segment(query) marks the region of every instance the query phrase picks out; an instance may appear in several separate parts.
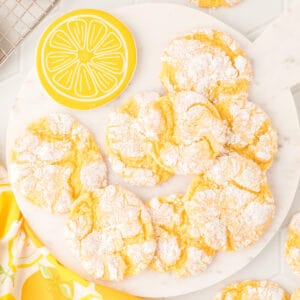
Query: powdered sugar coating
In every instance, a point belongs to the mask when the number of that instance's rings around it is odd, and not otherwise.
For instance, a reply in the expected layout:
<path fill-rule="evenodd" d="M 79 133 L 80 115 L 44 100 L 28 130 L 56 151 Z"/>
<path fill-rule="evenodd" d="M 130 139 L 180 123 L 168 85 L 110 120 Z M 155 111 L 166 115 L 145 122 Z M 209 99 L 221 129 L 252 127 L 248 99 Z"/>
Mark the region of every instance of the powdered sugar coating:
<path fill-rule="evenodd" d="M 153 260 L 150 266 L 153 269 L 160 272 L 165 272 L 167 271 L 175 273 L 178 277 L 184 277 L 194 275 L 204 271 L 212 261 L 215 254 L 215 251 L 206 245 L 202 239 L 193 239 L 187 230 L 189 225 L 189 221 L 186 216 L 182 200 L 182 196 L 178 195 L 170 195 L 165 197 L 153 198 L 147 202 L 151 216 L 157 241 L 157 249 Z"/>
<path fill-rule="evenodd" d="M 92 162 L 87 164 L 81 169 L 80 174 L 80 179 L 83 186 L 84 190 L 88 191 L 92 191 L 98 188 L 99 188 L 99 182 L 103 182 L 105 187 L 107 183 L 107 170 L 106 166 L 103 162 L 95 161 L 97 162 Z"/>
<path fill-rule="evenodd" d="M 300 276 L 300 213 L 296 213 L 293 217 L 289 225 L 288 234 L 287 239 L 285 245 L 285 257 L 288 264 L 290 268 L 295 274 Z"/>
<path fill-rule="evenodd" d="M 106 187 L 83 195 L 73 204 L 71 213 L 68 219 L 65 231 L 65 237 L 73 252 L 87 272 L 95 279 L 99 279 L 115 281 L 121 280 L 128 276 L 141 272 L 148 266 L 153 257 L 156 247 L 153 230 L 149 213 L 141 201 L 132 193 L 120 187 L 110 185 Z"/>
<path fill-rule="evenodd" d="M 71 203 L 79 196 L 81 192 L 90 191 L 106 186 L 107 182 L 106 175 L 106 167 L 99 149 L 92 135 L 85 127 L 68 115 L 51 113 L 49 116 L 42 118 L 28 126 L 24 135 L 16 139 L 11 151 L 11 161 L 10 168 L 11 180 L 14 187 L 24 198 L 39 206 L 47 209 L 54 213 L 68 213 Z"/>
<path fill-rule="evenodd" d="M 234 152 L 232 152 L 227 155 L 221 156 L 216 162 L 206 173 L 207 178 L 219 185 L 223 185 L 229 182 L 234 182 L 237 186 L 249 191 L 258 193 L 261 189 L 262 184 L 266 184 L 266 178 L 265 174 L 256 163 Z"/>
<path fill-rule="evenodd" d="M 290 300 L 300 300 L 300 289 L 298 288 L 292 295 Z"/>
<path fill-rule="evenodd" d="M 176 145 L 169 143 L 164 144 L 162 149 L 160 151 L 160 159 L 163 165 L 177 174 L 184 175 L 194 174 L 198 174 L 202 172 L 208 168 L 213 163 L 214 157 L 211 152 L 211 149 L 207 143 L 203 142 L 197 142 L 190 145 Z"/>
<path fill-rule="evenodd" d="M 192 3 L 200 7 L 207 8 L 225 7 L 230 7 L 238 4 L 239 2 L 240 4 L 240 0 L 188 0 Z"/>
<path fill-rule="evenodd" d="M 198 29 L 182 37 L 177 38 L 172 41 L 165 50 L 161 58 L 162 62 L 161 81 L 167 92 L 173 93 L 184 90 L 190 90 L 198 92 L 205 95 L 211 100 L 217 99 L 220 95 L 227 94 L 247 94 L 249 85 L 252 75 L 250 63 L 245 54 L 241 49 L 237 42 L 224 33 L 216 30 Z"/>
<path fill-rule="evenodd" d="M 191 225 L 189 229 L 190 234 L 195 238 L 199 237 L 203 238 L 208 245 L 217 250 L 234 251 L 244 249 L 254 244 L 265 232 L 269 226 L 274 215 L 275 208 L 274 201 L 268 188 L 265 175 L 255 163 L 242 157 L 232 152 L 229 156 L 224 156 L 217 160 L 213 167 L 203 174 L 194 179 L 187 192 L 184 203 L 187 214 L 191 221 Z"/>
<path fill-rule="evenodd" d="M 164 117 L 160 111 L 155 108 L 155 103 L 160 101 L 160 96 L 156 93 L 144 93 L 136 96 L 124 104 L 116 111 L 110 114 L 106 130 L 106 135 L 107 147 L 111 164 L 114 171 L 119 174 L 128 182 L 133 185 L 142 186 L 153 186 L 169 178 L 171 174 L 159 165 L 154 159 L 153 145 L 160 142 L 161 136 L 165 129 Z"/>
<path fill-rule="evenodd" d="M 261 281 L 254 281 L 248 281 L 240 282 L 229 285 L 219 292 L 214 299 L 217 300 L 236 300 L 245 299 L 266 300 L 289 300 L 290 298 L 289 294 L 278 284 L 274 282 L 265 280 Z"/>
<path fill-rule="evenodd" d="M 227 142 L 228 130 L 226 121 L 221 120 L 219 113 L 209 101 L 203 95 L 190 91 L 176 93 L 171 97 L 173 109 L 173 131 L 171 137 L 170 135 L 160 150 L 159 156 L 162 164 L 173 172 L 182 175 L 198 174 L 206 170 L 213 162 L 216 157 L 224 151 L 224 146 Z"/>
<path fill-rule="evenodd" d="M 231 134 L 228 143 L 230 149 L 248 157 L 258 163 L 263 169 L 267 169 L 271 164 L 277 151 L 277 135 L 271 124 L 270 120 L 266 113 L 258 106 L 242 97 L 231 97 L 226 100 L 215 104 L 221 116 L 228 121 L 229 126 L 231 130 Z"/>

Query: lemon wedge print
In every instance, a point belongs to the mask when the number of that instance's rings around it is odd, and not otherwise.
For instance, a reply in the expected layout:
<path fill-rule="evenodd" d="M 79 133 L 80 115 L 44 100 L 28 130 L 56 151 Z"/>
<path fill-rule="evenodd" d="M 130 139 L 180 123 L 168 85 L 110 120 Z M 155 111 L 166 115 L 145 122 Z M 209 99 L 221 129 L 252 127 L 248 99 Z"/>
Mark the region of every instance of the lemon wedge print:
<path fill-rule="evenodd" d="M 37 72 L 42 85 L 51 97 L 61 104 L 76 109 L 90 109 L 101 105 L 108 102 L 116 97 L 125 89 L 133 74 L 136 64 L 136 49 L 134 40 L 130 32 L 125 25 L 113 16 L 103 11 L 90 9 L 72 11 L 62 16 L 52 23 L 44 32 L 41 37 L 37 47 L 36 60 Z"/>

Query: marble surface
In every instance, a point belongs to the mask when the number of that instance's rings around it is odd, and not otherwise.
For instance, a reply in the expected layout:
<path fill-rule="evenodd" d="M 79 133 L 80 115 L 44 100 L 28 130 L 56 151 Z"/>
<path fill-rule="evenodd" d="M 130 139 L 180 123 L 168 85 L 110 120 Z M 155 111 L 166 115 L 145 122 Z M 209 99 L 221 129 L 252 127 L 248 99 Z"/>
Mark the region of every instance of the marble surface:
<path fill-rule="evenodd" d="M 252 97 L 259 100 L 257 101 L 272 115 L 277 115 L 275 125 L 282 130 L 282 140 L 287 144 L 289 143 L 284 140 L 288 137 L 290 141 L 298 141 L 298 124 L 290 90 L 291 87 L 297 98 L 297 88 L 299 70 L 298 66 L 300 49 L 296 38 L 300 34 L 291 29 L 300 19 L 299 15 L 285 15 L 280 19 L 271 27 L 258 39 L 254 42 L 255 47 L 251 51 L 251 55 L 257 55 L 262 58 L 255 71 L 257 75 L 256 88 L 252 90 Z M 286 267 L 281 255 L 285 229 L 283 229 L 276 236 L 264 252 L 249 265 L 246 269 L 230 278 L 218 285 L 194 294 L 177 298 L 178 299 L 211 299 L 218 289 L 226 283 L 236 280 L 252 278 L 265 278 L 270 277 L 278 280 L 284 284 L 286 288 L 294 289 L 300 285 L 300 280 L 292 276 Z M 33 56 L 32 51 L 32 43 L 28 40 L 24 45 L 21 54 L 22 64 L 8 76 L 9 78 L 0 83 L 1 99 L 3 95 L 10 100 L 4 101 L 4 106 L 1 105 L 0 112 L 1 132 L 6 126 L 7 116 L 12 99 L 25 74 L 30 66 L 30 60 Z M 295 160 L 292 170 L 280 170 L 282 178 L 286 180 L 287 184 L 292 184 L 290 187 L 285 185 L 278 197 L 286 199 L 292 199 L 296 184 L 295 175 L 300 168 L 299 161 Z M 267 77 L 265 72 L 276 69 L 274 65 L 270 69 L 270 56 L 274 53 L 278 54 L 278 66 L 284 66 L 279 72 L 269 72 Z M 243 6 L 250 1 L 245 0 L 243 4 L 237 10 L 233 9 L 231 13 L 235 12 L 239 17 Z M 276 110 L 277 105 L 284 99 L 288 99 L 286 105 L 282 106 L 280 110 Z M 274 51 L 274 47 L 282 49 L 281 45 L 289 45 L 285 48 L 285 52 Z M 256 27 L 248 36 L 252 37 L 259 32 Z M 288 202 L 281 202 L 284 209 L 288 210 Z M 296 211 L 299 207 L 296 202 L 291 211 Z M 221 11 L 211 11 L 212 14 L 220 14 Z M 272 79 L 272 74 L 281 75 Z M 2 70 L 0 68 L 0 76 L 4 76 Z M 279 42 L 276 34 L 282 37 Z M 224 15 L 225 22 L 227 16 L 225 10 Z M 0 141 L 4 140 L 2 132 Z M 262 83 L 260 79 L 265 77 L 266 78 Z M 240 30 L 244 30 L 245 22 Z M 9 61 L 5 67 L 9 69 Z M 290 146 L 295 147 L 295 142 Z M 280 1 L 272 1 L 274 4 Z M 269 3 L 271 8 L 275 6 Z M 277 185 L 279 184 L 280 178 L 279 176 Z M 42 29 L 43 24 L 37 31 Z M 287 36 L 286 32 L 292 34 Z M 300 5 L 297 10 L 300 12 Z M 277 84 L 272 86 L 272 82 Z M 292 158 L 288 155 L 287 159 Z M 64 6 L 63 2 L 60 6 Z"/>

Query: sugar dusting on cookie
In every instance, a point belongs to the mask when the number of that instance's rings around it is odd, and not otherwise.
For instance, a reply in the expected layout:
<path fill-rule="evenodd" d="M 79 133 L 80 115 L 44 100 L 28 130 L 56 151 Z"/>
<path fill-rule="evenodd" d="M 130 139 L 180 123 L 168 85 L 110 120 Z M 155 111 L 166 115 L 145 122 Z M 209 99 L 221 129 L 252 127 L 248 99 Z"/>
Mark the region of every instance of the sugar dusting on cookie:
<path fill-rule="evenodd" d="M 235 40 L 224 33 L 215 30 L 203 29 L 198 29 L 182 37 L 177 38 L 172 41 L 165 50 L 161 58 L 162 62 L 161 80 L 167 92 L 172 93 L 184 90 L 192 90 L 204 94 L 211 100 L 221 97 L 224 94 L 247 94 L 250 81 L 252 77 L 251 65 L 245 54 Z"/>
<path fill-rule="evenodd" d="M 64 114 L 55 114 L 53 113 L 29 125 L 24 135 L 16 139 L 11 151 L 11 161 L 10 170 L 12 183 L 16 191 L 20 193 L 24 198 L 39 206 L 47 209 L 54 213 L 68 213 L 71 203 L 79 196 L 82 191 L 91 191 L 106 186 L 107 182 L 106 167 L 99 148 L 90 132 L 81 124 L 68 115 Z"/>
<path fill-rule="evenodd" d="M 250 280 L 241 282 L 231 284 L 222 289 L 213 300 L 221 300 L 226 299 L 235 300 L 245 299 L 268 300 L 289 300 L 290 296 L 280 285 L 275 282 L 265 280 L 259 281 Z"/>
<path fill-rule="evenodd" d="M 155 108 L 156 103 L 161 99 L 159 94 L 150 92 L 137 95 L 125 103 L 115 111 L 110 114 L 106 130 L 106 143 L 110 161 L 112 165 L 113 171 L 122 176 L 124 180 L 133 185 L 142 186 L 153 186 L 162 182 L 169 178 L 172 174 L 159 165 L 154 158 L 155 156 L 153 149 L 154 145 L 161 142 L 161 135 L 164 134 L 166 127 L 164 120 L 166 119 L 162 112 Z"/>
<path fill-rule="evenodd" d="M 156 244 L 150 215 L 140 199 L 132 193 L 118 186 L 110 185 L 104 188 L 84 194 L 73 204 L 71 213 L 68 219 L 65 230 L 65 237 L 72 251 L 89 275 L 96 279 L 100 279 L 114 281 L 119 281 L 130 275 L 136 274 L 142 271 L 148 266 L 152 259 L 156 248 Z"/>
<path fill-rule="evenodd" d="M 291 222 L 290 222 L 288 230 L 288 235 L 285 244 L 285 257 L 288 264 L 293 273 L 300 276 L 300 222 L 300 213 L 296 213 L 292 218 Z"/>
<path fill-rule="evenodd" d="M 217 250 L 234 251 L 244 249 L 254 244 L 265 232 L 269 226 L 274 215 L 275 207 L 274 201 L 268 188 L 265 175 L 255 163 L 236 154 L 232 153 L 219 159 L 213 167 L 203 174 L 196 177 L 190 186 L 184 200 L 184 203 L 187 215 L 191 221 L 190 234 L 195 238 L 202 237 L 209 246 Z"/>
<path fill-rule="evenodd" d="M 198 274 L 206 270 L 209 265 L 212 261 L 216 252 L 206 244 L 203 239 L 198 237 L 195 239 L 190 235 L 187 229 L 189 226 L 189 221 L 186 215 L 183 204 L 181 195 L 174 195 L 176 194 L 163 197 L 154 198 L 150 199 L 147 203 L 152 220 L 157 241 L 157 249 L 153 260 L 150 266 L 150 268 L 160 272 L 171 272 L 180 277 L 184 277 Z"/>
<path fill-rule="evenodd" d="M 200 7 L 207 8 L 228 7 L 231 7 L 240 3 L 240 0 L 188 0 L 192 3 Z"/>

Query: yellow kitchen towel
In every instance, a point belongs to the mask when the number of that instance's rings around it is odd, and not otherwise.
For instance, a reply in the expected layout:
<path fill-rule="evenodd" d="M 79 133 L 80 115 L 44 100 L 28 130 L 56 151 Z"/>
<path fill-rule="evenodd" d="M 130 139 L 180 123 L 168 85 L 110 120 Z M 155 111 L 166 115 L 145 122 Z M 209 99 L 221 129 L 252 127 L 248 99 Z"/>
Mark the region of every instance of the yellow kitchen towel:
<path fill-rule="evenodd" d="M 92 300 L 138 300 L 138 298 L 113 290 L 109 288 L 91 283 L 83 279 L 78 275 L 62 266 L 37 238 L 32 231 L 20 212 L 10 187 L 6 170 L 0 165 L 0 300 L 9 300 L 13 299 L 30 300 L 62 300 L 69 299 Z"/>

